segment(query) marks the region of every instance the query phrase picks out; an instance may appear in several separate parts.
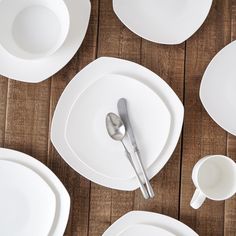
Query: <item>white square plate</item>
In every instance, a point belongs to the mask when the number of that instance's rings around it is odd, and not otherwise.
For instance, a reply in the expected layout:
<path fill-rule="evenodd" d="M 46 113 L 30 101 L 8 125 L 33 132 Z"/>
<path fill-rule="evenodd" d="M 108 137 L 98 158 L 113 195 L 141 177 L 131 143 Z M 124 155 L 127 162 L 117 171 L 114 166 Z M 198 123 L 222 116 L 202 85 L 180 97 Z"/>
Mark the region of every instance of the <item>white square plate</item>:
<path fill-rule="evenodd" d="M 120 59 L 103 57 L 98 59 L 91 63 L 82 70 L 77 75 L 69 84 L 64 91 L 57 105 L 52 122 L 51 139 L 56 149 L 67 163 L 79 173 L 94 182 L 108 187 L 123 190 L 133 190 L 139 187 L 138 182 L 129 163 L 126 158 L 124 152 L 120 143 L 114 141 L 108 136 L 105 126 L 105 117 L 108 112 L 117 112 L 116 104 L 120 97 L 127 97 L 131 118 L 140 148 L 144 164 L 149 178 L 151 178 L 159 172 L 169 159 L 178 141 L 182 126 L 184 109 L 181 102 L 171 88 L 157 75 L 142 66 L 135 63 Z"/>
<path fill-rule="evenodd" d="M 4 181 L 1 185 L 1 190 L 4 183 L 8 184 L 8 182 L 12 183 L 9 191 L 14 190 L 15 185 L 15 195 L 10 196 L 10 198 L 5 200 L 7 201 L 11 200 L 11 202 L 4 202 L 3 206 L 5 210 L 3 210 L 0 203 L 1 210 L 0 215 L 7 223 L 11 222 L 14 224 L 8 229 L 5 228 L 10 226 L 8 224 L 0 228 L 1 235 L 5 235 L 2 230 L 6 229 L 8 233 L 11 232 L 11 235 L 22 235 L 26 236 L 39 235 L 46 235 L 61 236 L 63 235 L 68 221 L 70 206 L 70 198 L 66 189 L 54 173 L 47 167 L 37 160 L 32 157 L 20 152 L 4 148 L 0 148 L 0 163 L 9 163 L 9 174 L 16 170 L 12 168 L 14 167 L 23 173 L 22 178 L 17 175 L 9 180 L 4 179 Z M 13 222 L 14 218 L 12 215 L 7 215 L 11 213 L 9 210 L 13 209 L 15 218 L 19 223 Z M 44 216 L 39 214 L 46 208 Z M 0 200 L 4 197 L 4 193 L 1 192 Z M 46 234 L 42 233 L 42 229 L 48 231 Z M 42 189 L 37 182 L 41 183 Z M 42 200 L 46 198 L 47 202 Z M 38 207 L 43 209 L 37 210 Z M 28 195 L 31 199 L 27 199 Z M 25 207 L 25 203 L 29 207 Z M 14 209 L 11 208 L 15 205 Z"/>
<path fill-rule="evenodd" d="M 198 30 L 201 25 L 202 25 L 208 14 L 213 1 L 211 0 L 144 0 L 113 0 L 113 7 L 116 14 L 121 21 L 132 31 L 145 39 L 155 42 L 165 44 L 179 44 L 186 40 Z"/>
<path fill-rule="evenodd" d="M 143 211 L 131 211 L 123 216 L 115 222 L 104 232 L 103 236 L 119 236 L 123 235 L 136 236 L 190 236 L 199 236 L 190 228 L 188 226 L 177 220 L 168 216 L 156 213 L 149 212 Z M 132 231 L 135 232 L 139 228 L 139 234 L 132 234 Z M 124 232 L 130 232 L 131 234 L 127 234 Z M 146 229 L 148 233 L 145 233 Z"/>

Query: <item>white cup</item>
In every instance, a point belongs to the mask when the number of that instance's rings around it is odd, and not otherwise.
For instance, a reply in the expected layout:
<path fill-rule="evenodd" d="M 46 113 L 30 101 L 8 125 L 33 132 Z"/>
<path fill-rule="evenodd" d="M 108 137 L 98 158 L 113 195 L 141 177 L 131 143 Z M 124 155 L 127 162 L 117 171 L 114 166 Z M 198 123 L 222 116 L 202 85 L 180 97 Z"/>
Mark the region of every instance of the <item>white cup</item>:
<path fill-rule="evenodd" d="M 236 190 L 236 164 L 233 160 L 228 157 L 221 155 L 215 155 L 211 156 L 207 156 L 199 160 L 196 164 L 193 169 L 192 175 L 192 179 L 196 188 L 195 192 L 193 196 L 190 204 L 192 208 L 197 209 L 202 205 L 206 198 L 217 201 L 225 200 L 231 197 L 235 194 Z"/>
<path fill-rule="evenodd" d="M 16 57 L 30 60 L 50 56 L 60 48 L 64 42 L 69 32 L 70 20 L 69 12 L 64 0 L 0 0 L 0 44 L 7 52 Z"/>

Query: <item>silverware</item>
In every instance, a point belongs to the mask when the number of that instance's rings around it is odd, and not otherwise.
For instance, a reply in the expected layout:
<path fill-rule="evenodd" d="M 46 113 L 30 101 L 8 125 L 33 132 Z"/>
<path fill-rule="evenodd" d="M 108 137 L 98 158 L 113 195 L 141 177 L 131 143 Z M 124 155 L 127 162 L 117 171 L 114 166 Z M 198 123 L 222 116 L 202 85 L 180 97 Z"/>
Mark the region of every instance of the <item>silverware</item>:
<path fill-rule="evenodd" d="M 139 164 L 144 177 L 149 196 L 152 198 L 155 196 L 154 192 L 146 173 L 145 169 L 143 165 L 138 147 L 136 141 L 131 124 L 129 117 L 127 105 L 127 102 L 125 98 L 120 98 L 117 105 L 119 114 L 121 118 L 124 123 L 125 127 L 127 131 L 128 136 L 133 147 L 133 150 Z"/>
<path fill-rule="evenodd" d="M 123 122 L 120 117 L 113 113 L 108 113 L 106 117 L 106 126 L 108 133 L 112 139 L 116 140 L 121 142 L 125 150 L 126 154 L 127 157 L 134 170 L 139 182 L 140 186 L 140 188 L 145 199 L 148 199 L 149 197 L 147 190 L 144 185 L 133 162 L 130 154 L 123 141 L 124 138 L 126 134 L 126 130 L 124 125 Z"/>

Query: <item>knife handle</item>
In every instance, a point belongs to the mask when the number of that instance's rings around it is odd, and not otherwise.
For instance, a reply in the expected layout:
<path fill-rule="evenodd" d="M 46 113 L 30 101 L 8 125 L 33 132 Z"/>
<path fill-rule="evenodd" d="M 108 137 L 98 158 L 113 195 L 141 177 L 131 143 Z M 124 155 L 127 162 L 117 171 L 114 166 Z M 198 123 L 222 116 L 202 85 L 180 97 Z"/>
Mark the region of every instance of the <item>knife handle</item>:
<path fill-rule="evenodd" d="M 134 153 L 139 164 L 142 172 L 143 174 L 143 175 L 146 185 L 150 198 L 153 198 L 155 195 L 152 187 L 148 178 L 142 162 L 141 159 L 140 154 L 138 148 L 135 148 Z"/>
<path fill-rule="evenodd" d="M 150 197 L 146 188 L 134 164 L 130 154 L 126 147 L 124 143 L 122 142 L 123 145 L 125 150 L 126 155 L 133 169 L 134 170 L 139 183 L 140 189 L 142 193 L 144 198 L 147 199 L 151 198 Z"/>

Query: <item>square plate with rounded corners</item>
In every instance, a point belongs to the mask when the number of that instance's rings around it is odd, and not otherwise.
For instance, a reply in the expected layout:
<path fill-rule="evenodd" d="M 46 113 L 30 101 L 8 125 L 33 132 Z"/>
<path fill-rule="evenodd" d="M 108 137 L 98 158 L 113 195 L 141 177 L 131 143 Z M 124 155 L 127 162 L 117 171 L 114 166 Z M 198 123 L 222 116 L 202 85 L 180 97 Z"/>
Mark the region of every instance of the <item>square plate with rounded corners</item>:
<path fill-rule="evenodd" d="M 142 0 L 113 0 L 113 9 L 120 20 L 132 31 L 143 38 L 157 43 L 168 44 L 179 44 L 185 41 L 197 31 L 203 23 L 208 14 L 212 4 L 212 0 L 197 0 L 199 1 L 191 0 Z"/>
<path fill-rule="evenodd" d="M 72 58 L 79 48 L 85 36 L 87 29 L 89 21 L 91 9 L 91 4 L 89 0 L 64 0 L 69 12 L 70 18 L 70 28 L 66 39 L 64 43 L 55 53 L 50 56 L 41 59 L 35 60 L 26 60 L 15 57 L 10 54 L 0 45 L 0 74 L 9 78 L 25 82 L 29 82 L 34 83 L 40 82 L 48 78 L 57 72 L 65 66 Z M 1 0 L 0 2 L 0 8 L 1 6 Z"/>
<path fill-rule="evenodd" d="M 1 191 L 0 198 L 0 220 L 1 224 L 0 231 L 0 235 L 7 235 L 30 236 L 34 234 L 35 236 L 48 235 L 51 229 L 55 217 L 56 199 L 52 190 L 44 180 L 36 173 L 32 170 L 20 164 L 11 161 L 1 160 L 0 163 L 0 187 Z"/>
<path fill-rule="evenodd" d="M 153 236 L 177 236 L 164 229 L 159 227 L 146 224 L 135 224 L 126 228 L 116 235 L 119 236 L 146 236 L 144 235 Z"/>
<path fill-rule="evenodd" d="M 236 40 L 226 46 L 221 51 L 217 53 L 208 66 L 203 76 L 200 87 L 200 98 L 203 105 L 206 110 L 211 117 L 217 124 L 230 133 L 236 136 L 236 85 L 236 68 L 235 64 L 236 56 Z"/>
<path fill-rule="evenodd" d="M 179 138 L 182 128 L 184 108 L 180 100 L 171 88 L 158 76 L 144 67 L 135 63 L 117 58 L 101 57 L 88 65 L 82 70 L 77 75 L 68 85 L 61 96 L 55 111 L 52 123 L 51 134 L 51 140 L 58 152 L 67 163 L 80 174 L 94 182 L 107 187 L 123 190 L 133 190 L 138 188 L 138 183 L 128 162 L 125 157 L 121 144 L 112 140 L 106 133 L 105 124 L 105 114 L 110 111 L 117 112 L 116 104 L 120 96 L 127 96 L 130 102 L 131 120 L 133 122 L 136 134 L 140 143 L 144 164 L 147 169 L 148 178 L 151 178 L 159 172 L 169 159 L 174 150 Z M 106 154 L 105 157 L 101 156 L 102 150 Z M 97 141 L 99 147 L 93 146 Z M 119 157 L 114 160 L 113 155 Z M 162 134 L 158 137 L 158 131 Z M 145 117 L 145 121 L 140 117 Z M 159 110 L 164 113 L 158 113 Z M 86 119 L 90 120 L 89 124 Z M 146 102 L 150 103 L 150 107 Z M 150 133 L 150 137 L 146 136 Z M 96 152 L 100 154 L 96 156 Z M 96 130 L 92 132 L 89 130 Z M 161 138 L 163 134 L 163 141 Z"/>
<path fill-rule="evenodd" d="M 199 235 L 195 232 L 189 227 L 183 223 L 171 217 L 164 215 L 156 213 L 144 211 L 131 211 L 120 218 L 115 222 L 104 232 L 103 236 L 118 236 L 130 227 L 141 224 L 141 225 L 152 226 L 162 229 L 168 232 L 169 234 L 179 236 L 197 236 Z M 152 234 L 155 235 L 164 235 L 162 234 Z M 149 236 L 149 234 L 143 234 L 144 236 L 148 235 Z M 167 232 L 166 235 L 168 235 Z"/>
<path fill-rule="evenodd" d="M 70 207 L 70 197 L 67 191 L 61 182 L 53 172 L 46 166 L 39 161 L 32 157 L 24 153 L 9 149 L 0 148 L 0 161 L 2 160 L 19 164 L 30 169 L 39 175 L 48 185 L 50 187 L 56 198 L 56 206 L 54 219 L 51 227 L 49 235 L 59 236 L 63 235 L 67 224 L 69 215 Z"/>

